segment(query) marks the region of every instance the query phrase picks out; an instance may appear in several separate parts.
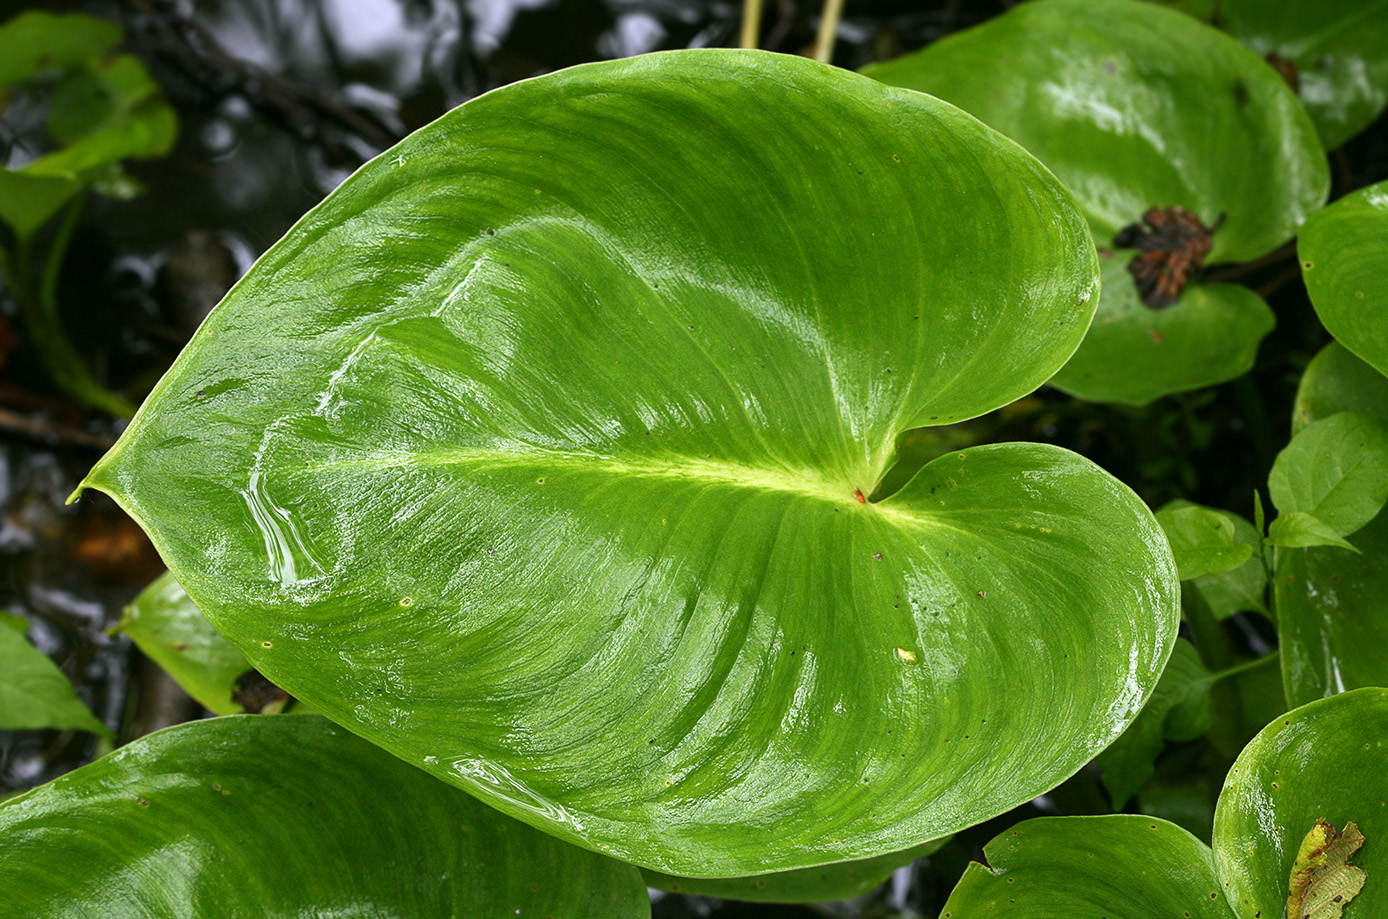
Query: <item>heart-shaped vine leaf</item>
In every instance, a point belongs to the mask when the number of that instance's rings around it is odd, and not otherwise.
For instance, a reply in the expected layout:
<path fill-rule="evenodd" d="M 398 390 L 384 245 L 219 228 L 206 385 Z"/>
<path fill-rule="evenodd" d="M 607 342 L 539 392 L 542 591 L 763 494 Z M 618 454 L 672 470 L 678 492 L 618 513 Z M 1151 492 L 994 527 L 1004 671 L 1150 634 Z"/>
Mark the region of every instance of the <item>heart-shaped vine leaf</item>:
<path fill-rule="evenodd" d="M 143 590 L 127 608 L 116 629 L 130 638 L 142 652 L 157 663 L 194 699 L 219 715 L 241 713 L 244 707 L 233 700 L 236 682 L 252 668 L 245 656 L 217 633 L 171 574 L 166 573 Z"/>
<path fill-rule="evenodd" d="M 1388 882 L 1388 806 L 1383 789 L 1388 764 L 1388 689 L 1364 688 L 1307 704 L 1274 721 L 1245 748 L 1227 777 L 1216 813 L 1214 845 L 1217 870 L 1239 917 L 1279 917 L 1288 903 L 1299 848 L 1318 821 L 1325 821 L 1341 831 L 1352 822 L 1367 841 L 1352 857 L 1354 865 L 1367 874 L 1367 885 L 1345 914 L 1356 919 L 1388 918 L 1388 899 L 1377 892 Z"/>
<path fill-rule="evenodd" d="M 55 729 L 73 729 L 93 732 L 107 738 L 114 738 L 113 734 L 78 697 L 71 682 L 45 654 L 27 641 L 24 620 L 4 614 L 7 620 L 0 629 L 0 730 Z"/>
<path fill-rule="evenodd" d="M 283 919 L 311 916 L 533 916 L 638 918 L 650 916 L 646 892 L 637 869 L 569 845 L 516 822 L 316 716 L 297 718 L 232 717 L 195 722 L 156 733 L 0 806 L 0 914 L 31 919 L 97 915 L 114 919 L 181 919 L 192 916 L 249 916 Z"/>
<path fill-rule="evenodd" d="M 697 879 L 671 876 L 646 869 L 641 870 L 645 881 L 651 886 L 665 891 L 749 902 L 784 903 L 820 903 L 850 899 L 867 894 L 883 883 L 897 870 L 940 849 L 952 837 L 944 837 L 904 851 L 866 859 L 741 878 Z"/>
<path fill-rule="evenodd" d="M 1239 540 L 1231 516 L 1193 504 L 1184 504 L 1179 506 L 1163 508 L 1156 516 L 1171 545 L 1181 580 L 1190 580 L 1225 573 L 1243 565 L 1252 555 L 1253 547 Z"/>
<path fill-rule="evenodd" d="M 1239 287 L 1200 284 L 1199 265 L 1254 259 L 1291 238 L 1304 218 L 1326 199 L 1329 170 L 1314 128 L 1294 94 L 1259 56 L 1221 32 L 1173 10 L 1128 0 L 1042 0 L 1024 4 L 973 29 L 943 38 L 918 53 L 865 69 L 875 79 L 932 93 L 971 112 L 1031 150 L 1073 190 L 1101 248 L 1145 247 L 1142 259 L 1127 251 L 1106 259 L 1104 294 L 1090 336 L 1053 385 L 1092 400 L 1144 403 L 1164 394 L 1209 385 L 1244 373 L 1274 317 L 1258 296 Z M 1161 298 L 1142 301 L 1133 277 L 1163 291 Z"/>
<path fill-rule="evenodd" d="M 1306 224 L 1298 243 L 1305 283 L 1315 309 L 1323 324 L 1342 344 L 1381 373 L 1388 376 L 1388 182 L 1382 182 L 1349 195 L 1316 213 Z"/>
<path fill-rule="evenodd" d="M 1265 599 L 1267 573 L 1262 561 L 1257 554 L 1259 535 L 1253 524 L 1237 514 L 1217 508 L 1200 508 L 1223 518 L 1231 528 L 1236 545 L 1248 547 L 1244 562 L 1227 571 L 1198 575 L 1186 588 L 1194 587 L 1209 608 L 1215 619 L 1222 621 L 1240 612 L 1253 611 L 1268 615 Z M 1164 506 L 1158 514 L 1158 520 L 1166 527 L 1162 515 L 1190 507 L 1202 507 L 1183 500 L 1176 500 Z"/>
<path fill-rule="evenodd" d="M 1357 554 L 1337 548 L 1310 548 L 1278 552 L 1274 582 L 1284 685 L 1289 701 L 1296 705 L 1355 687 L 1388 685 L 1388 657 L 1381 650 L 1388 645 L 1388 510 L 1381 510 L 1376 517 L 1352 535 Z M 1312 361 L 1302 379 L 1294 412 L 1294 426 L 1301 432 L 1316 422 L 1348 412 L 1371 414 L 1388 423 L 1388 379 L 1338 344 L 1330 344 Z"/>
<path fill-rule="evenodd" d="M 1269 476 L 1269 490 L 1274 504 L 1283 515 L 1299 518 L 1297 532 L 1323 531 L 1328 538 L 1350 536 L 1375 517 L 1388 501 L 1388 424 L 1370 415 L 1353 412 L 1341 412 L 1312 423 L 1300 431 L 1277 457 Z M 1277 538 L 1277 519 L 1268 533 L 1273 545 L 1293 545 Z M 1317 531 L 1313 524 L 1323 525 Z"/>
<path fill-rule="evenodd" d="M 941 101 L 797 58 L 747 51 L 688 51 L 589 65 L 507 87 L 469 102 L 368 164 L 270 250 L 217 309 L 86 484 L 114 495 L 145 527 L 198 608 L 268 678 L 368 739 L 541 829 L 671 875 L 736 877 L 895 853 L 1004 811 L 1056 785 L 1122 732 L 1155 684 L 1175 634 L 1177 583 L 1168 547 L 1150 513 L 1128 489 L 1080 456 L 1046 446 L 1008 443 L 943 456 L 881 503 L 867 503 L 906 428 L 973 417 L 1016 398 L 1047 379 L 1080 341 L 1096 296 L 1096 261 L 1083 220 L 1058 182 L 1018 146 Z"/>
<path fill-rule="evenodd" d="M 1219 891 L 1211 850 L 1192 834 L 1164 820 L 1140 815 L 1109 815 L 1097 817 L 1057 817 L 1026 820 L 992 840 L 983 850 L 988 864 L 971 863 L 941 912 L 942 919 L 1040 919 L 1101 916 L 1110 919 L 1153 919 L 1156 915 L 1197 919 L 1230 919 L 1230 911 Z"/>
<path fill-rule="evenodd" d="M 1320 134 L 1326 149 L 1334 149 L 1369 125 L 1388 104 L 1388 0 L 1250 0 L 1218 0 L 1212 4 L 1216 23 L 1267 59 L 1298 92 Z"/>

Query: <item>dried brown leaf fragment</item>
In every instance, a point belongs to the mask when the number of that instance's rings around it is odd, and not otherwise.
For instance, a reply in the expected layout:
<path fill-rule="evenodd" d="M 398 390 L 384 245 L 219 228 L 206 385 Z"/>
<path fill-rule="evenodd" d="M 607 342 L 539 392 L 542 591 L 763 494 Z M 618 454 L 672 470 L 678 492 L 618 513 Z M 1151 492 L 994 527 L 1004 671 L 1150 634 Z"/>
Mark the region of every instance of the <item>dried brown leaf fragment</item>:
<path fill-rule="evenodd" d="M 1194 213 L 1178 206 L 1165 207 L 1151 207 L 1143 214 L 1141 223 L 1134 223 L 1122 229 L 1113 240 L 1114 248 L 1139 250 L 1128 263 L 1128 270 L 1133 276 L 1142 300 L 1149 308 L 1160 309 L 1176 303 L 1192 272 L 1203 268 L 1205 259 L 1212 247 L 1214 233 L 1223 221 L 1222 214 L 1211 227 L 1206 227 Z"/>
<path fill-rule="evenodd" d="M 1334 826 L 1323 819 L 1318 820 L 1302 841 L 1291 871 L 1286 919 L 1340 919 L 1344 906 L 1360 892 L 1366 880 L 1366 872 L 1348 863 L 1353 854 L 1364 844 L 1365 838 L 1353 822 L 1348 822 L 1342 832 L 1337 832 Z"/>

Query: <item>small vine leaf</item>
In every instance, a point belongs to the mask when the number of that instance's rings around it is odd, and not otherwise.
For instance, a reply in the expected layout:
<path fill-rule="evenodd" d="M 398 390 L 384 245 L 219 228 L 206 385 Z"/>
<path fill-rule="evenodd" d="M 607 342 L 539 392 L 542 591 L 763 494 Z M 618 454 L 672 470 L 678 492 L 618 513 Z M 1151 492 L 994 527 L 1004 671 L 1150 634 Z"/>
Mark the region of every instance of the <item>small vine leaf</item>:
<path fill-rule="evenodd" d="M 1234 524 L 1229 516 L 1208 508 L 1188 504 L 1183 506 L 1163 508 L 1156 516 L 1171 544 L 1181 580 L 1185 581 L 1228 572 L 1243 565 L 1252 555 L 1254 547 L 1238 540 Z"/>
<path fill-rule="evenodd" d="M 1296 511 L 1280 514 L 1269 526 L 1267 545 L 1293 549 L 1316 547 L 1332 547 L 1358 553 L 1359 549 L 1337 533 L 1335 529 L 1311 513 Z"/>
<path fill-rule="evenodd" d="M 1298 432 L 1287 447 L 1276 456 L 1267 484 L 1274 504 L 1282 514 L 1302 513 L 1314 517 L 1328 534 L 1346 538 L 1375 518 L 1388 500 L 1388 424 L 1374 416 L 1355 412 L 1342 412 L 1313 423 Z M 1317 527 L 1299 522 L 1291 532 L 1313 532 Z"/>
<path fill-rule="evenodd" d="M 1365 870 L 1348 864 L 1349 860 L 1366 840 L 1353 822 L 1348 822 L 1342 832 L 1323 819 L 1319 818 L 1300 845 L 1291 873 L 1286 916 L 1290 919 L 1340 919 L 1344 908 L 1362 889 L 1367 878 Z"/>
<path fill-rule="evenodd" d="M 1388 656 L 1381 650 L 1388 646 L 1388 508 L 1352 535 L 1358 554 L 1321 546 L 1277 553 L 1274 587 L 1283 678 L 1288 699 L 1294 706 L 1355 687 L 1388 685 Z M 1308 366 L 1298 391 L 1293 416 L 1293 430 L 1301 430 L 1318 421 L 1348 411 L 1370 414 L 1388 423 L 1388 379 L 1337 342 L 1329 344 Z"/>

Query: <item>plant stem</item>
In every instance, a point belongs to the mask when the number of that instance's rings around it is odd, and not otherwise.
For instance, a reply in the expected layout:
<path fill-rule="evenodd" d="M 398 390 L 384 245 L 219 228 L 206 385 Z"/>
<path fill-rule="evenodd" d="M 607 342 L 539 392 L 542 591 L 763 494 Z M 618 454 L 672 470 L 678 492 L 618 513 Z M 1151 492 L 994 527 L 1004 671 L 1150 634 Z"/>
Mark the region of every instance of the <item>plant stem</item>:
<path fill-rule="evenodd" d="M 740 37 L 740 47 L 748 49 L 755 49 L 759 47 L 759 42 L 762 13 L 762 0 L 745 0 Z"/>
<path fill-rule="evenodd" d="M 29 269 L 33 262 L 32 237 L 26 236 L 18 238 L 13 261 L 0 260 L 0 269 L 10 286 L 23 318 L 28 336 L 53 383 L 62 391 L 86 404 L 122 418 L 133 417 L 136 406 L 102 386 L 90 372 L 62 329 L 56 297 L 60 269 L 84 200 L 79 196 L 68 208 L 52 241 L 37 292 L 29 284 Z"/>
<path fill-rule="evenodd" d="M 824 6 L 815 46 L 815 59 L 828 64 L 831 60 L 836 39 L 837 27 L 842 15 L 843 5 L 843 0 L 825 0 Z"/>

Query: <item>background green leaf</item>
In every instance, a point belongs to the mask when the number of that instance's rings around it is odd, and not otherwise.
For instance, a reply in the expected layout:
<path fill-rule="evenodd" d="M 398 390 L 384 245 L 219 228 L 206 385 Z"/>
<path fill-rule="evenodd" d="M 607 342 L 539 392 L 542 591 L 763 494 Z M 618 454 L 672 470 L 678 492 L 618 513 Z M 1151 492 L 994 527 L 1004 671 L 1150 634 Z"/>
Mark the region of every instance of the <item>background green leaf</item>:
<path fill-rule="evenodd" d="M 8 621 L 5 628 L 0 628 L 0 729 L 9 730 L 54 728 L 90 731 L 108 738 L 115 736 L 79 699 L 70 681 L 46 655 L 27 641 L 24 629 L 11 627 Z"/>
<path fill-rule="evenodd" d="M 1323 324 L 1346 348 L 1384 374 L 1388 374 L 1388 182 L 1382 182 L 1352 193 L 1316 213 L 1307 223 L 1297 244 L 1307 291 Z M 1388 32 L 1388 14 L 1377 27 Z M 1382 62 L 1388 77 L 1388 50 Z M 1388 4 L 1379 5 L 1388 13 Z"/>
<path fill-rule="evenodd" d="M 1380 894 L 1388 866 L 1388 846 L 1374 844 L 1388 839 L 1388 803 L 1383 792 L 1388 760 L 1388 690 L 1362 689 L 1307 704 L 1274 721 L 1247 746 L 1229 773 L 1216 812 L 1214 847 L 1218 873 L 1240 917 L 1276 917 L 1284 915 L 1290 871 L 1298 847 L 1317 819 L 1326 819 L 1338 828 L 1353 820 L 1368 840 L 1353 861 L 1369 874 L 1365 890 L 1344 913 L 1354 919 L 1380 919 L 1388 915 L 1388 899 Z"/>
<path fill-rule="evenodd" d="M 20 14 L 0 25 L 0 88 L 26 81 L 46 72 L 77 66 L 106 54 L 121 41 L 121 29 L 116 24 L 82 14 L 58 15 L 32 10 Z"/>
<path fill-rule="evenodd" d="M 276 919 L 310 916 L 495 917 L 512 916 L 636 919 L 650 915 L 646 891 L 635 868 L 568 845 L 510 819 L 316 716 L 297 718 L 234 716 L 184 724 L 151 735 L 0 806 L 0 913 L 36 919 L 90 915 L 121 919 L 180 919 L 191 916 L 252 916 Z"/>
<path fill-rule="evenodd" d="M 1252 555 L 1253 547 L 1238 540 L 1233 521 L 1227 515 L 1196 505 L 1187 504 L 1181 506 L 1164 508 L 1155 515 L 1171 545 L 1181 580 L 1190 580 L 1228 572 L 1243 565 Z"/>
<path fill-rule="evenodd" d="M 1312 548 L 1278 552 L 1274 582 L 1284 682 L 1288 699 L 1295 705 L 1358 686 L 1388 686 L 1388 656 L 1381 650 L 1388 645 L 1388 510 L 1384 511 L 1355 533 L 1352 541 L 1362 555 L 1335 548 Z M 1388 421 L 1388 379 L 1333 342 L 1312 361 L 1301 381 L 1294 412 L 1294 425 L 1298 430 L 1344 411 L 1373 412 L 1380 420 Z"/>
<path fill-rule="evenodd" d="M 1282 514 L 1307 514 L 1322 522 L 1332 535 L 1349 536 L 1373 519 L 1388 501 L 1388 424 L 1370 415 L 1351 412 L 1341 412 L 1313 422 L 1295 434 L 1289 446 L 1278 454 L 1269 476 L 1269 490 L 1274 504 Z M 1274 519 L 1272 533 L 1278 525 Z"/>
<path fill-rule="evenodd" d="M 971 864 L 944 907 L 941 919 L 1063 919 L 1104 916 L 1108 919 L 1152 919 L 1156 916 L 1191 917 L 1195 919 L 1230 919 L 1230 911 L 1218 889 L 1210 848 L 1176 825 L 1140 814 L 1107 816 L 1042 818 L 1024 821 L 991 841 L 984 850 L 988 865 Z"/>
<path fill-rule="evenodd" d="M 1300 96 L 1328 149 L 1335 148 L 1362 130 L 1380 114 L 1388 102 L 1388 1 L 1372 0 L 1216 0 L 1217 24 L 1261 54 L 1275 53 L 1296 66 Z"/>
<path fill-rule="evenodd" d="M 1237 514 L 1217 508 L 1205 508 L 1229 521 L 1236 542 L 1249 548 L 1248 559 L 1232 570 L 1199 576 L 1183 589 L 1196 589 L 1208 606 L 1215 619 L 1222 621 L 1240 612 L 1251 611 L 1268 615 L 1265 597 L 1267 574 L 1262 561 L 1257 554 L 1259 536 L 1253 524 Z M 1195 506 L 1190 501 L 1178 500 L 1163 506 L 1163 511 Z"/>
<path fill-rule="evenodd" d="M 1210 696 L 1213 676 L 1203 663 L 1196 648 L 1186 639 L 1178 639 L 1160 681 L 1138 717 L 1122 736 L 1095 759 L 1115 809 L 1122 809 L 1153 774 L 1155 762 L 1168 740 L 1178 742 L 1194 740 L 1209 730 L 1214 718 Z"/>
<path fill-rule="evenodd" d="M 543 829 L 666 873 L 710 877 L 787 870 L 896 852 L 1004 811 L 1056 785 L 1121 733 L 1155 685 L 1175 634 L 1177 582 L 1168 547 L 1149 511 L 1126 487 L 1078 455 L 1040 445 L 995 445 L 940 457 L 888 500 L 866 504 L 907 427 L 968 418 L 1007 402 L 1048 378 L 1079 342 L 1096 298 L 1096 260 L 1085 224 L 1059 182 L 1019 147 L 945 103 L 797 58 L 746 51 L 688 51 L 589 65 L 486 93 L 368 164 L 272 249 L 216 310 L 87 484 L 112 493 L 145 527 L 200 609 L 267 677 L 375 743 Z"/>
<path fill-rule="evenodd" d="M 901 852 L 856 861 L 835 863 L 797 870 L 739 878 L 694 879 L 668 875 L 642 868 L 642 875 L 648 885 L 666 891 L 750 902 L 779 903 L 818 903 L 850 899 L 867 894 L 884 882 L 898 869 L 933 853 L 951 839 L 944 837 Z"/>
<path fill-rule="evenodd" d="M 1209 264 L 1256 258 L 1291 238 L 1302 221 L 1326 199 L 1329 173 L 1315 130 L 1293 93 L 1264 61 L 1229 37 L 1178 12 L 1126 0 L 1043 0 L 1024 4 L 977 27 L 941 39 L 917 53 L 864 69 L 873 78 L 934 94 L 971 112 L 1034 152 L 1074 192 L 1100 246 L 1111 247 L 1114 236 L 1151 207 L 1182 206 L 1209 225 L 1226 217 L 1214 235 Z M 1189 286 L 1177 305 L 1155 312 L 1140 302 L 1122 256 L 1105 259 L 1104 295 L 1090 337 L 1053 384 L 1086 399 L 1144 404 L 1161 395 L 1231 379 L 1250 368 L 1258 342 L 1273 326 L 1273 315 L 1253 292 L 1230 285 Z"/>
<path fill-rule="evenodd" d="M 161 666 L 190 695 L 204 706 L 219 715 L 239 714 L 243 708 L 231 698 L 235 681 L 252 668 L 246 657 L 218 634 L 170 573 L 165 573 L 140 593 L 126 609 L 115 630 L 130 637 L 141 651 Z"/>

